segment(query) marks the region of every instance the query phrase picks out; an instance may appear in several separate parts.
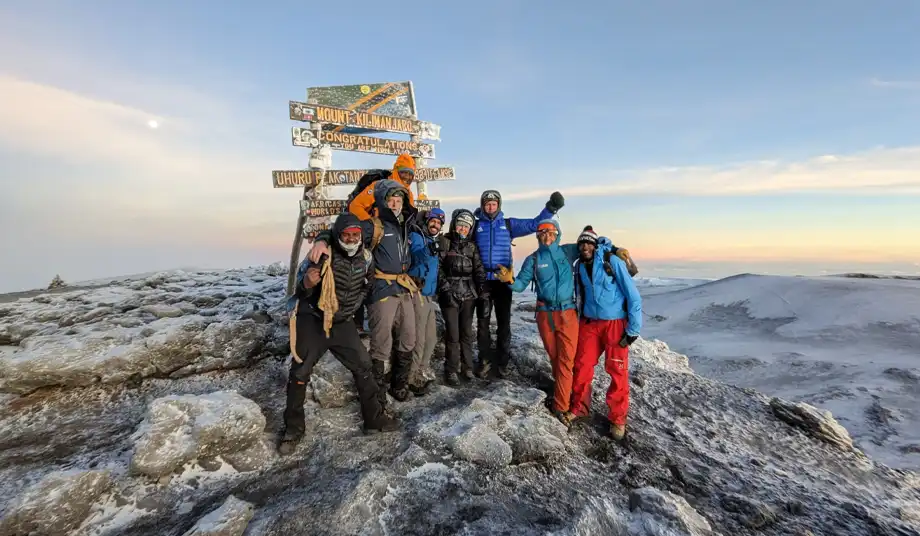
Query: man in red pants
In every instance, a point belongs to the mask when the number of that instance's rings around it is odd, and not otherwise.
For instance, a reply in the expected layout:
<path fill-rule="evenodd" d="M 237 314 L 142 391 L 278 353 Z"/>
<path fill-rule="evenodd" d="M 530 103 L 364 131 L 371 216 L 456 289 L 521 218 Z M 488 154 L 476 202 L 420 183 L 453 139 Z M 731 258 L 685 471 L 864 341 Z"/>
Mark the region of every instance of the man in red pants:
<path fill-rule="evenodd" d="M 615 440 L 624 438 L 629 402 L 628 362 L 628 347 L 638 338 L 642 320 L 641 297 L 624 261 L 619 258 L 607 241 L 600 241 L 589 225 L 578 238 L 580 256 L 576 266 L 576 286 L 581 304 L 578 341 L 573 372 L 573 388 L 570 420 L 587 416 L 590 408 L 594 371 L 601 353 L 606 353 L 605 370 L 612 378 L 605 398 L 609 409 L 610 433 Z"/>

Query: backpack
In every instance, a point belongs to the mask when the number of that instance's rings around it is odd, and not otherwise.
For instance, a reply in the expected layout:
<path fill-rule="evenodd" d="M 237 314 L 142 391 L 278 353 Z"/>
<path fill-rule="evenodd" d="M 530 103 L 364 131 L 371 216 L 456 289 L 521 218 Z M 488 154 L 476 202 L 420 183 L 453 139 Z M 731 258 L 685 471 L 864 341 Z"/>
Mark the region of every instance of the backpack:
<path fill-rule="evenodd" d="M 346 199 L 346 213 L 352 201 L 363 191 L 379 180 L 388 179 L 391 174 L 391 170 L 381 169 L 372 169 L 365 173 L 359 180 L 355 187 Z"/>

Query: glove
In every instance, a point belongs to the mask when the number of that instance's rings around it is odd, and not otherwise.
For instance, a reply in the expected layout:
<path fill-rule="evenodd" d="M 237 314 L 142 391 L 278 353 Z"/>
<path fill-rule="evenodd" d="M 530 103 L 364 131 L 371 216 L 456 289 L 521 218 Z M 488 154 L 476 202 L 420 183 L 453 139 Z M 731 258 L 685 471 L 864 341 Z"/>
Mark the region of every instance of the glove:
<path fill-rule="evenodd" d="M 619 258 L 628 264 L 629 264 L 630 260 L 630 256 L 628 250 L 624 248 L 618 248 L 615 254 Z"/>
<path fill-rule="evenodd" d="M 492 303 L 491 299 L 484 299 L 481 297 L 477 299 L 476 306 L 477 314 L 478 318 L 488 318 L 491 316 L 492 308 Z"/>
<path fill-rule="evenodd" d="M 549 200 L 547 201 L 546 206 L 547 209 L 554 214 L 558 212 L 564 205 L 564 196 L 559 192 L 557 191 L 552 193 Z"/>
<path fill-rule="evenodd" d="M 605 237 L 601 236 L 603 237 L 599 237 L 597 243 L 597 247 L 608 247 L 608 248 L 613 246 L 612 242 L 609 238 Z"/>
<path fill-rule="evenodd" d="M 429 249 L 430 253 L 434 256 L 438 256 L 441 251 L 441 247 L 440 242 L 439 240 L 434 240 L 429 243 Z"/>
<path fill-rule="evenodd" d="M 638 339 L 638 336 L 629 335 L 626 333 L 624 333 L 619 342 L 619 346 L 623 348 L 627 348 Z"/>
<path fill-rule="evenodd" d="M 510 284 L 514 282 L 513 272 L 509 269 L 501 265 L 498 265 L 498 269 L 496 272 L 496 277 L 498 280 L 508 284 Z"/>
<path fill-rule="evenodd" d="M 459 305 L 453 297 L 452 293 L 446 290 L 439 293 L 439 304 L 441 308 L 452 307 L 458 307 Z"/>

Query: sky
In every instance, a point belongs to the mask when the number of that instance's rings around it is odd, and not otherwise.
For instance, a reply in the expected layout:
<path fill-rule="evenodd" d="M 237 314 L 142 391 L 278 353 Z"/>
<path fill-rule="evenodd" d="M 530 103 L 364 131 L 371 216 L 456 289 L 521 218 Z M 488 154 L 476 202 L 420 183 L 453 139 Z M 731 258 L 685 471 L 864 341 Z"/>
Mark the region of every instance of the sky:
<path fill-rule="evenodd" d="M 434 164 L 455 166 L 456 181 L 431 183 L 428 191 L 448 211 L 463 206 L 474 209 L 484 188 L 500 189 L 506 217 L 534 217 L 555 189 L 567 196 L 559 217 L 566 241 L 588 224 L 632 252 L 644 276 L 720 277 L 742 272 L 813 275 L 851 271 L 920 274 L 920 31 L 920 4 L 914 0 L 829 0 L 756 2 L 659 0 L 562 3 L 544 1 L 392 2 L 160 2 L 7 0 L 0 2 L 0 220 L 0 292 L 45 286 L 55 274 L 72 281 L 185 267 L 218 268 L 265 264 L 289 258 L 301 191 L 271 188 L 271 170 L 306 168 L 310 150 L 291 145 L 288 100 L 304 100 L 306 87 L 412 80 L 419 118 L 443 126 Z M 335 151 L 334 168 L 391 167 L 394 157 Z M 530 237 L 515 241 L 518 261 L 537 243 Z"/>

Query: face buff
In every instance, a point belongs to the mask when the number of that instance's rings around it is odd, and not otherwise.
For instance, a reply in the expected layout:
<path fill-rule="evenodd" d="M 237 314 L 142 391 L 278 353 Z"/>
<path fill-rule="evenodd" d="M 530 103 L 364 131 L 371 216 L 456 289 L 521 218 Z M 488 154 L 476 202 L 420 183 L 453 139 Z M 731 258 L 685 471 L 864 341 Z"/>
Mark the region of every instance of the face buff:
<path fill-rule="evenodd" d="M 354 256 L 360 248 L 361 244 L 361 234 L 360 236 L 361 228 L 356 226 L 354 227 L 349 227 L 343 230 L 338 240 L 339 245 L 346 254 L 350 257 Z M 353 242 L 348 242 L 344 241 L 341 235 L 347 234 L 346 233 L 352 234 L 353 233 L 357 235 L 357 240 L 353 240 Z M 353 236 L 349 237 L 353 239 Z"/>

